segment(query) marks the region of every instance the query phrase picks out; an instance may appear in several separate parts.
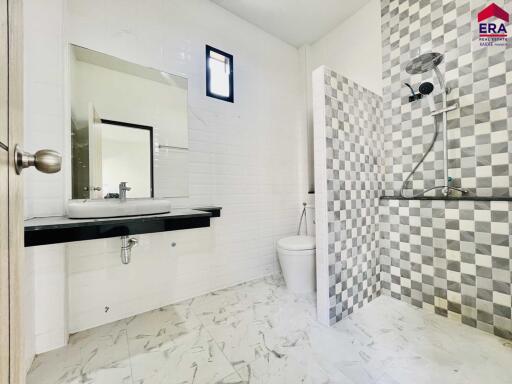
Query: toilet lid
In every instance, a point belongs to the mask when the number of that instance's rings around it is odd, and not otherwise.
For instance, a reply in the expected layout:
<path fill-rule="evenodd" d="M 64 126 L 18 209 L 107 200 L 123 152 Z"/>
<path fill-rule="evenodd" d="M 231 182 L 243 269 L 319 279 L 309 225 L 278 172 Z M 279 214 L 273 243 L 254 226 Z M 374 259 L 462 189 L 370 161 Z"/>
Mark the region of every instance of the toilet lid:
<path fill-rule="evenodd" d="M 315 249 L 315 238 L 310 236 L 293 236 L 291 237 L 284 238 L 278 241 L 278 247 L 282 249 L 295 251 L 306 250 L 310 250 Z"/>

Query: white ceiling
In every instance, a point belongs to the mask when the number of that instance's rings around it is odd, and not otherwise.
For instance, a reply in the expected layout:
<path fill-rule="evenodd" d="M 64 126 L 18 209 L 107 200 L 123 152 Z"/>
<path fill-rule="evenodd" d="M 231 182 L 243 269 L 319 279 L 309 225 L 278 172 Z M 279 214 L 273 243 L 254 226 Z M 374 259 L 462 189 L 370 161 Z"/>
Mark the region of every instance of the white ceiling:
<path fill-rule="evenodd" d="M 210 0 L 218 5 L 284 41 L 297 47 L 316 41 L 328 33 L 344 20 L 368 3 L 370 0 Z M 361 33 L 361 31 L 354 31 L 354 34 Z"/>

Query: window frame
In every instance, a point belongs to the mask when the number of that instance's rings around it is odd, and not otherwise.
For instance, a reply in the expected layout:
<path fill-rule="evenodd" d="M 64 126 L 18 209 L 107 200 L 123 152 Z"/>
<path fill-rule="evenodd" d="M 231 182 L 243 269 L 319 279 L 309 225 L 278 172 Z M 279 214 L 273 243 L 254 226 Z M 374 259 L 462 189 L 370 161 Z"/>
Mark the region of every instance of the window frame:
<path fill-rule="evenodd" d="M 211 46 L 206 44 L 205 55 L 206 59 L 205 63 L 206 71 L 206 96 L 232 103 L 234 103 L 234 64 L 233 55 L 227 53 Z M 229 96 L 224 96 L 213 93 L 210 88 L 211 72 L 209 64 L 210 53 L 213 52 L 223 56 L 229 59 L 230 63 L 229 86 Z"/>

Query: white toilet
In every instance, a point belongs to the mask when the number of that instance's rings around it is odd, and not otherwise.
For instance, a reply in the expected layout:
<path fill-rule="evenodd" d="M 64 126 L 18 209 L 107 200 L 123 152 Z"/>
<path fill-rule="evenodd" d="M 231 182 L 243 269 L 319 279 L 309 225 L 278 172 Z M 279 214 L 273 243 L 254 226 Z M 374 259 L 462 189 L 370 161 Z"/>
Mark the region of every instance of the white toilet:
<path fill-rule="evenodd" d="M 279 260 L 287 288 L 294 293 L 308 293 L 316 291 L 316 247 L 314 233 L 314 208 L 311 206 L 306 206 L 306 235 L 293 236 L 284 238 L 278 241 L 277 249 Z"/>

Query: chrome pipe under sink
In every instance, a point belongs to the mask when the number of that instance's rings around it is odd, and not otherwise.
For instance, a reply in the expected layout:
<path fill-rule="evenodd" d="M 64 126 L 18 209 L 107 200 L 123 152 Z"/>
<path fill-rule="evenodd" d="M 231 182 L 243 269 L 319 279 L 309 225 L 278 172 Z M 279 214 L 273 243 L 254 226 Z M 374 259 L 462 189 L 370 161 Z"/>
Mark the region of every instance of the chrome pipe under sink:
<path fill-rule="evenodd" d="M 126 265 L 130 263 L 131 259 L 131 252 L 132 248 L 138 245 L 138 240 L 135 238 L 131 238 L 128 236 L 122 236 L 121 239 L 121 259 L 122 263 Z"/>

